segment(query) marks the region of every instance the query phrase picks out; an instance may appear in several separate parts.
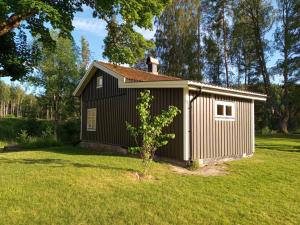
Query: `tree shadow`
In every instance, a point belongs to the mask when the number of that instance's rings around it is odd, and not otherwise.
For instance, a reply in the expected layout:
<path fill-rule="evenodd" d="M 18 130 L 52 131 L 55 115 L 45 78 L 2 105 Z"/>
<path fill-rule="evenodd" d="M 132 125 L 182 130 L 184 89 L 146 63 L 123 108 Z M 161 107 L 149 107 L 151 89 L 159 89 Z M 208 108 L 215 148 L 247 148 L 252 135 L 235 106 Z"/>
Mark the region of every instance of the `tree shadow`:
<path fill-rule="evenodd" d="M 121 154 L 121 153 L 104 150 L 99 149 L 99 150 L 90 149 L 88 148 L 84 148 L 77 146 L 66 145 L 64 146 L 49 147 L 41 148 L 34 148 L 10 150 L 1 152 L 1 154 L 17 152 L 35 151 L 39 151 L 48 152 L 61 154 L 72 155 L 94 155 L 109 156 L 126 157 L 130 157 L 134 156 L 130 154 Z"/>
<path fill-rule="evenodd" d="M 289 152 L 300 153 L 300 146 L 286 145 L 260 145 L 256 147 L 259 149 L 263 149 L 276 151 Z"/>
<path fill-rule="evenodd" d="M 137 171 L 129 168 L 125 168 L 110 166 L 102 164 L 98 164 L 80 163 L 75 163 L 69 160 L 59 159 L 50 158 L 40 159 L 34 159 L 30 158 L 24 159 L 16 159 L 0 158 L 0 163 L 15 164 L 23 164 L 28 165 L 37 164 L 44 165 L 48 165 L 52 167 L 66 167 L 87 168 L 91 168 L 109 170 L 125 171 L 130 172 L 135 172 Z"/>

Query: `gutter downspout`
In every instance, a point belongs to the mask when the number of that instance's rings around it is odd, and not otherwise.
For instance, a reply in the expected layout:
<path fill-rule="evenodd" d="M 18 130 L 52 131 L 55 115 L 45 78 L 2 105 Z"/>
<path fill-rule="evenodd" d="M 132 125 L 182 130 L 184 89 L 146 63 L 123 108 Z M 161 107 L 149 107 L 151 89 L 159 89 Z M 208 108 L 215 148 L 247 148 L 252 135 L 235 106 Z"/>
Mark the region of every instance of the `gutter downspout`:
<path fill-rule="evenodd" d="M 189 161 L 192 162 L 193 158 L 192 160 L 192 105 L 193 101 L 197 99 L 202 93 L 202 90 L 200 86 L 198 93 L 190 100 L 189 105 L 189 133 L 190 150 L 189 159 L 190 157 Z"/>

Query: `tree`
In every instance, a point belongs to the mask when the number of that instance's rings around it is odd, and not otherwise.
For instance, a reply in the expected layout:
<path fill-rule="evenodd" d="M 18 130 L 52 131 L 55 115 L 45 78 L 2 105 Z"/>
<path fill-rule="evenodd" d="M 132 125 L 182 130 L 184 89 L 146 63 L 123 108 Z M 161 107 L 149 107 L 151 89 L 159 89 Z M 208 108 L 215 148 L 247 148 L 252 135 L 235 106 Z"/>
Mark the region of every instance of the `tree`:
<path fill-rule="evenodd" d="M 202 75 L 201 71 L 202 67 L 202 62 L 201 58 L 202 56 L 200 42 L 201 37 L 200 35 L 201 5 L 199 0 L 175 0 L 166 7 L 162 14 L 156 22 L 157 30 L 155 35 L 156 41 L 156 48 L 157 56 L 161 59 L 160 72 L 171 75 L 180 76 L 189 79 L 202 80 Z"/>
<path fill-rule="evenodd" d="M 167 127 L 172 123 L 174 118 L 180 111 L 177 107 L 173 106 L 169 106 L 167 111 L 163 110 L 161 114 L 153 117 L 150 113 L 151 107 L 151 103 L 153 99 L 151 95 L 149 90 L 145 90 L 140 93 L 139 103 L 136 108 L 139 116 L 140 124 L 138 127 L 135 127 L 126 122 L 126 126 L 131 136 L 135 139 L 136 147 L 130 147 L 129 151 L 136 153 L 140 153 L 143 161 L 143 175 L 146 175 L 148 173 L 150 165 L 157 149 L 167 144 L 169 139 L 174 139 L 176 135 L 172 133 L 164 134 L 163 132 L 163 128 Z M 139 143 L 138 139 L 141 139 L 141 146 Z"/>
<path fill-rule="evenodd" d="M 75 0 L 65 1 L 49 0 L 45 1 L 41 0 L 5 0 L 0 2 L 0 47 L 7 43 L 5 51 L 1 51 L 0 55 L 1 59 L 0 64 L 0 76 L 10 76 L 14 79 L 20 79 L 33 70 L 30 62 L 34 61 L 35 55 L 28 57 L 18 51 L 21 47 L 16 41 L 13 36 L 20 32 L 28 31 L 34 38 L 38 38 L 45 46 L 54 44 L 50 34 L 51 29 L 59 30 L 60 35 L 64 36 L 70 36 L 70 33 L 73 28 L 72 21 L 76 12 L 83 10 L 83 5 L 90 6 L 94 11 L 92 15 L 107 22 L 108 35 L 105 48 L 106 48 L 105 55 L 112 61 L 118 63 L 127 63 L 131 64 L 134 60 L 131 56 L 142 51 L 146 46 L 142 43 L 145 42 L 142 36 L 137 34 L 133 28 L 135 25 L 142 28 L 151 29 L 153 16 L 159 15 L 167 0 L 151 0 L 147 1 L 131 0 L 104 1 L 100 0 Z M 6 65 L 9 61 L 9 56 L 20 56 L 15 58 L 17 64 L 13 71 L 12 64 Z M 126 57 L 116 58 L 117 49 L 122 54 L 129 57 L 127 62 Z M 115 39 L 109 35 L 115 35 L 119 33 L 125 37 L 123 38 L 119 37 Z M 119 32 L 116 34 L 115 26 L 119 27 Z M 26 39 L 26 43 L 29 47 L 30 45 Z M 27 67 L 22 66 L 26 63 Z M 113 47 L 112 51 L 108 50 Z M 113 18 L 118 18 L 118 21 Z"/>
<path fill-rule="evenodd" d="M 80 77 L 84 77 L 83 76 L 86 72 L 87 66 L 89 65 L 90 61 L 90 54 L 89 44 L 87 40 L 82 36 L 81 39 L 81 46 L 80 57 L 81 55 L 79 69 L 80 73 Z"/>
<path fill-rule="evenodd" d="M 274 11 L 270 1 L 268 0 L 240 0 L 239 2 L 238 9 L 239 15 L 237 16 L 244 19 L 238 21 L 242 23 L 240 26 L 244 26 L 250 29 L 250 36 L 251 40 L 254 44 L 255 48 L 255 54 L 257 61 L 257 67 L 256 69 L 258 74 L 263 78 L 265 93 L 270 96 L 271 94 L 271 89 L 270 74 L 267 68 L 266 59 L 266 53 L 268 50 L 268 44 L 265 38 L 265 34 L 272 28 L 274 17 Z"/>
<path fill-rule="evenodd" d="M 229 24 L 228 20 L 232 13 L 232 0 L 221 0 L 213 1 L 207 0 L 209 1 L 204 1 L 206 12 L 205 14 L 207 18 L 206 18 L 209 28 L 210 31 L 215 33 L 219 38 L 221 40 L 223 40 L 218 43 L 222 52 L 222 57 L 223 63 L 222 63 L 225 69 L 225 76 L 226 86 L 229 87 L 229 77 L 230 73 L 229 68 L 229 40 L 231 29 L 229 26 Z"/>
<path fill-rule="evenodd" d="M 260 73 L 259 75 L 256 70 L 258 67 L 256 55 L 255 42 L 253 41 L 251 24 L 247 20 L 240 12 L 241 9 L 238 1 L 233 8 L 233 25 L 231 38 L 230 42 L 231 48 L 230 46 L 231 54 L 230 52 L 231 60 L 236 67 L 237 73 L 237 77 L 236 81 L 239 86 L 245 88 L 243 89 L 247 89 L 252 85 L 256 84 L 259 80 Z"/>
<path fill-rule="evenodd" d="M 279 25 L 276 30 L 275 35 L 276 47 L 280 52 L 282 56 L 282 59 L 279 59 L 277 63 L 277 73 L 283 77 L 283 82 L 281 98 L 280 104 L 278 112 L 280 117 L 280 128 L 283 133 L 288 133 L 288 120 L 289 122 L 291 108 L 293 104 L 289 95 L 289 90 L 293 84 L 299 80 L 300 76 L 300 11 L 300 2 L 296 0 L 278 0 L 277 2 L 279 10 L 278 9 L 277 18 Z"/>
<path fill-rule="evenodd" d="M 37 85 L 43 87 L 45 91 L 44 94 L 49 103 L 54 115 L 55 136 L 59 121 L 67 117 L 78 116 L 76 100 L 72 97 L 72 93 L 74 90 L 79 79 L 79 73 L 77 69 L 77 58 L 75 46 L 72 40 L 65 38 L 61 37 L 56 33 L 52 33 L 53 38 L 56 40 L 56 47 L 54 50 L 41 45 L 42 58 L 39 65 L 39 74 L 31 79 Z"/>
<path fill-rule="evenodd" d="M 148 40 L 144 40 L 144 36 L 134 31 L 133 26 L 128 24 L 124 24 L 118 25 L 116 19 L 112 19 L 107 25 L 108 35 L 104 40 L 105 47 L 104 49 L 103 56 L 109 59 L 109 61 L 116 63 L 126 64 L 132 65 L 136 63 L 138 58 L 141 58 L 146 50 L 153 48 L 153 42 Z"/>
<path fill-rule="evenodd" d="M 217 40 L 212 35 L 210 36 L 205 36 L 204 39 L 204 62 L 205 66 L 204 69 L 204 73 L 209 82 L 213 84 L 220 85 L 221 85 L 222 81 L 222 76 L 224 73 L 222 67 L 223 69 L 223 63 L 220 48 L 218 47 Z"/>

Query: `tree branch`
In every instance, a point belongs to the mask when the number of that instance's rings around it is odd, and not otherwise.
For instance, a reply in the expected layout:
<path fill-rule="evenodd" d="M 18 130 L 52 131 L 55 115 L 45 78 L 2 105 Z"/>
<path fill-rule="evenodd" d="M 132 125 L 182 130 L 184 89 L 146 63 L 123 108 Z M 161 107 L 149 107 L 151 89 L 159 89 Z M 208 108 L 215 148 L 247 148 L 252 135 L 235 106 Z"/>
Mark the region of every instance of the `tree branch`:
<path fill-rule="evenodd" d="M 32 16 L 37 13 L 37 10 L 35 9 L 31 9 L 30 11 L 23 14 L 17 15 L 13 14 L 15 15 L 10 16 L 10 18 L 5 22 L 1 24 L 0 25 L 0 36 L 1 36 L 7 33 L 13 29 L 19 26 L 22 21 Z"/>

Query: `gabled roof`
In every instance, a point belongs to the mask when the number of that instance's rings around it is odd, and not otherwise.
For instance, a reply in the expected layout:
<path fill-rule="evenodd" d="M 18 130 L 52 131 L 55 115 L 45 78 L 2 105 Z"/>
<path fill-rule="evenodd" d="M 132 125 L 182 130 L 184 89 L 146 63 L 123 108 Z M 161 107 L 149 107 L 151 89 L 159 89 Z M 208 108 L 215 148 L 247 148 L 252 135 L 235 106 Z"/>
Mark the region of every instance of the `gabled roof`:
<path fill-rule="evenodd" d="M 184 80 L 180 79 L 180 78 L 163 75 L 158 75 L 143 71 L 135 69 L 97 61 L 95 61 L 89 66 L 88 70 L 84 76 L 81 80 L 74 92 L 73 95 L 79 97 L 86 86 L 94 75 L 97 70 L 99 69 L 105 72 L 118 79 L 118 84 L 119 88 L 184 88 L 188 90 L 195 90 L 218 95 L 229 96 L 247 99 L 257 100 L 262 101 L 266 101 L 267 95 L 262 94 L 253 92 L 245 91 L 217 86 L 194 81 Z"/>
<path fill-rule="evenodd" d="M 106 63 L 98 61 L 99 64 L 119 74 L 129 80 L 134 82 L 147 81 L 163 81 L 178 80 L 182 80 L 179 78 L 170 76 L 162 75 L 158 74 L 158 75 L 148 72 L 132 68 L 122 66 L 109 63 Z"/>

